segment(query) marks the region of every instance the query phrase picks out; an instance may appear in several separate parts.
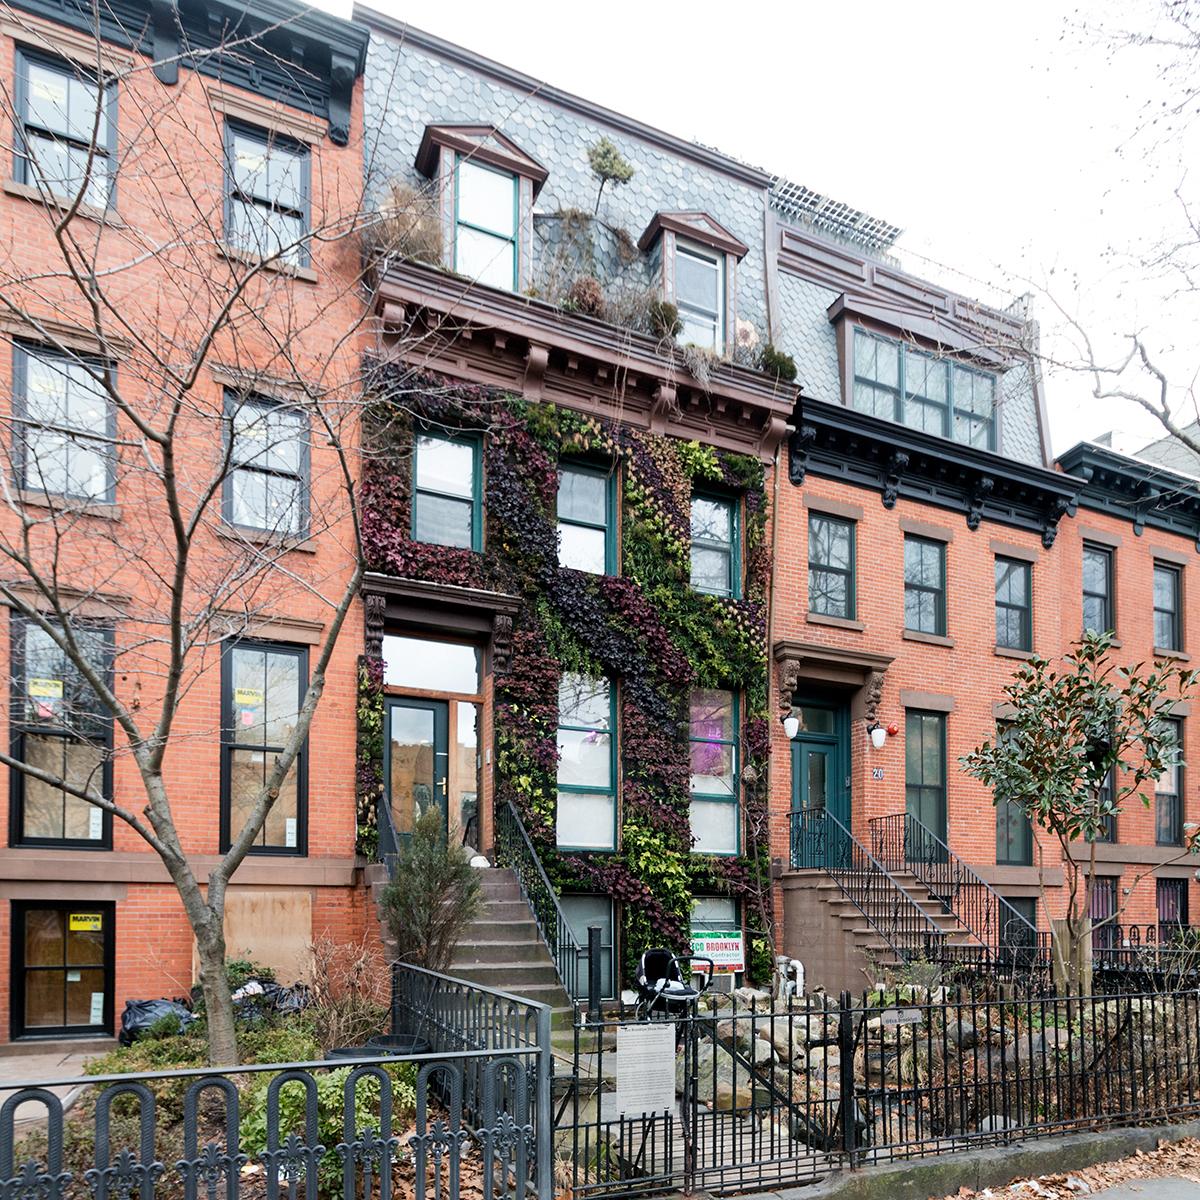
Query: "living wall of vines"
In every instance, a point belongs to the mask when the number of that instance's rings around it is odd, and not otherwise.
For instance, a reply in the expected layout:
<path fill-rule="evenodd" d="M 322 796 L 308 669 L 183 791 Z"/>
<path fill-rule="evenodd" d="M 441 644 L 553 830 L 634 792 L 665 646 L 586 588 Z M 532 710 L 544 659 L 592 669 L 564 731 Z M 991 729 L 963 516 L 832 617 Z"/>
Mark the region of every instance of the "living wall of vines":
<path fill-rule="evenodd" d="M 495 802 L 514 801 L 554 883 L 562 889 L 605 893 L 622 903 L 622 974 L 628 979 L 643 949 L 658 944 L 688 948 L 692 894 L 726 894 L 739 898 L 748 932 L 751 976 L 764 980 L 770 972 L 770 867 L 766 818 L 767 692 L 766 603 L 770 568 L 763 466 L 754 458 L 636 430 L 577 412 L 488 389 L 456 384 L 384 363 L 373 370 L 370 444 L 362 484 L 362 522 L 369 569 L 408 578 L 501 591 L 521 596 L 509 670 L 494 680 Z M 562 853 L 555 846 L 558 684 L 564 670 L 607 676 L 617 684 L 620 835 L 616 853 Z M 688 700 L 695 687 L 731 689 L 741 694 L 742 855 L 735 858 L 692 854 L 689 824 Z M 413 431 L 418 423 L 449 432 L 478 431 L 483 440 L 484 552 L 480 553 L 413 542 L 410 536 L 410 472 Z M 558 567 L 556 505 L 558 463 L 573 456 L 611 465 L 621 476 L 620 572 L 611 577 L 583 573 Z M 690 579 L 690 496 L 695 485 L 719 486 L 743 498 L 743 598 L 721 598 L 692 591 Z M 381 668 L 366 660 L 360 668 L 359 827 L 369 852 L 375 799 L 381 793 Z"/>

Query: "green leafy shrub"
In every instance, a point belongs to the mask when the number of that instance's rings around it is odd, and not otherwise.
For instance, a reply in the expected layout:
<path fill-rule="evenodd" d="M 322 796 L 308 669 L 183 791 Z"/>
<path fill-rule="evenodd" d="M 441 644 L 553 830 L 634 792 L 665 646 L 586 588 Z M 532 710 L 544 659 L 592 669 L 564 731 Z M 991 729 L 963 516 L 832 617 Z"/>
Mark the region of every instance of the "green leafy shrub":
<path fill-rule="evenodd" d="M 648 318 L 651 331 L 659 339 L 672 340 L 682 332 L 683 324 L 676 304 L 656 298 L 648 306 Z"/>
<path fill-rule="evenodd" d="M 784 382 L 792 382 L 796 379 L 797 371 L 796 365 L 793 357 L 770 343 L 762 345 L 759 356 L 759 367 L 764 373 L 772 375 Z"/>
<path fill-rule="evenodd" d="M 482 904 L 482 891 L 477 871 L 471 866 L 469 857 L 463 846 L 446 841 L 443 813 L 433 805 L 416 821 L 408 845 L 400 852 L 395 873 L 381 898 L 384 917 L 396 943 L 399 960 L 431 970 L 443 971 L 449 964 L 453 951 L 467 925 L 478 915 Z"/>

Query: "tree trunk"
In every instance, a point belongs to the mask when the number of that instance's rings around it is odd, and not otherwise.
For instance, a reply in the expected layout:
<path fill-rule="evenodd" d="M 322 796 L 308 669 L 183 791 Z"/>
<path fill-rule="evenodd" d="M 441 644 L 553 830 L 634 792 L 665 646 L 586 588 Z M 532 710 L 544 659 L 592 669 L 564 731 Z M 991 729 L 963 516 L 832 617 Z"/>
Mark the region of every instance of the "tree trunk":
<path fill-rule="evenodd" d="M 214 915 L 204 928 L 195 930 L 200 982 L 205 1003 L 210 1066 L 231 1066 L 238 1064 L 238 1051 L 233 1004 L 225 967 L 226 948 L 221 920 Z"/>

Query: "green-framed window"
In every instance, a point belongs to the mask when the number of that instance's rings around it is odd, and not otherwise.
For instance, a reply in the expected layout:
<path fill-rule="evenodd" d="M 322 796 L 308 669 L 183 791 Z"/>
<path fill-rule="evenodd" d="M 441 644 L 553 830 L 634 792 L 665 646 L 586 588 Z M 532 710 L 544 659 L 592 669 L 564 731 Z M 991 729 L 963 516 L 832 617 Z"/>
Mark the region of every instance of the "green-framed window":
<path fill-rule="evenodd" d="M 558 472 L 557 521 L 560 566 L 596 574 L 616 574 L 616 479 L 614 470 L 575 463 L 561 463 Z"/>
<path fill-rule="evenodd" d="M 1114 553 L 1110 547 L 1084 543 L 1082 551 L 1082 587 L 1083 627 L 1085 631 L 1101 632 L 1115 628 L 1113 599 Z"/>
<path fill-rule="evenodd" d="M 1165 720 L 1166 733 L 1170 740 L 1178 759 L 1165 769 L 1155 782 L 1156 840 L 1158 845 L 1177 846 L 1183 843 L 1183 786 L 1184 764 L 1180 753 L 1183 745 L 1182 721 L 1173 718 Z"/>
<path fill-rule="evenodd" d="M 479 551 L 482 547 L 481 478 L 481 446 L 478 438 L 437 434 L 423 430 L 414 437 L 413 462 L 412 536 L 415 541 Z"/>
<path fill-rule="evenodd" d="M 1027 651 L 1032 649 L 1032 565 L 1027 561 L 999 556 L 995 558 L 995 621 L 996 643 L 998 647 Z"/>
<path fill-rule="evenodd" d="M 996 375 L 855 327 L 853 339 L 853 408 L 982 449 L 996 449 Z"/>
<path fill-rule="evenodd" d="M 856 605 L 855 584 L 856 530 L 854 521 L 814 512 L 809 514 L 808 563 L 808 595 L 810 612 L 828 616 L 851 619 L 855 616 Z"/>
<path fill-rule="evenodd" d="M 564 850 L 614 850 L 616 846 L 616 720 L 614 691 L 609 680 L 566 671 L 560 680 L 557 740 L 558 759 L 557 782 L 557 845 Z"/>
<path fill-rule="evenodd" d="M 690 814 L 694 853 L 736 855 L 740 847 L 740 815 L 738 801 L 739 755 L 740 751 L 738 698 L 735 692 L 719 689 L 696 689 L 691 692 L 689 720 L 690 772 Z"/>
<path fill-rule="evenodd" d="M 459 156 L 456 165 L 454 259 L 454 271 L 486 285 L 509 291 L 517 291 L 518 253 L 517 241 L 519 198 L 519 182 L 516 175 L 484 165 L 467 157 Z"/>
<path fill-rule="evenodd" d="M 1155 649 L 1182 650 L 1183 646 L 1181 619 L 1182 569 L 1178 566 L 1155 561 L 1153 572 L 1153 599 L 1154 643 Z"/>
<path fill-rule="evenodd" d="M 736 598 L 740 596 L 740 530 L 739 505 L 734 498 L 698 493 L 691 498 L 691 585 L 695 590 L 715 595 Z"/>
<path fill-rule="evenodd" d="M 946 611 L 946 548 L 944 543 L 933 539 L 910 535 L 904 537 L 904 605 L 906 630 L 944 637 L 947 628 Z"/>

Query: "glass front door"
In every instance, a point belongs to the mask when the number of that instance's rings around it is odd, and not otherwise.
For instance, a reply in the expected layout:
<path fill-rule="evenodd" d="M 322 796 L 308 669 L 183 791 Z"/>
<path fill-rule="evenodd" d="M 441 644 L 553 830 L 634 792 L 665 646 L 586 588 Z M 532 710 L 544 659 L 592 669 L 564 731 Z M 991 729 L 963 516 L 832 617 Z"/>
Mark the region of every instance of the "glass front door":
<path fill-rule="evenodd" d="M 792 808 L 799 816 L 794 818 L 793 866 L 818 867 L 829 865 L 828 856 L 838 839 L 830 839 L 830 823 L 821 820 L 821 814 L 828 813 L 848 829 L 850 825 L 848 714 L 844 706 L 827 703 L 800 703 L 793 708 L 801 727 L 792 742 Z"/>
<path fill-rule="evenodd" d="M 111 1033 L 113 1024 L 112 971 L 113 908 L 110 903 L 46 904 L 38 902 L 13 902 L 13 1033 L 15 1037 Z"/>
<path fill-rule="evenodd" d="M 385 771 L 388 803 L 396 833 L 402 844 L 410 837 L 417 820 L 433 806 L 441 812 L 443 832 L 447 827 L 448 808 L 447 789 L 448 763 L 448 705 L 446 701 L 394 699 L 387 702 L 387 737 Z"/>

